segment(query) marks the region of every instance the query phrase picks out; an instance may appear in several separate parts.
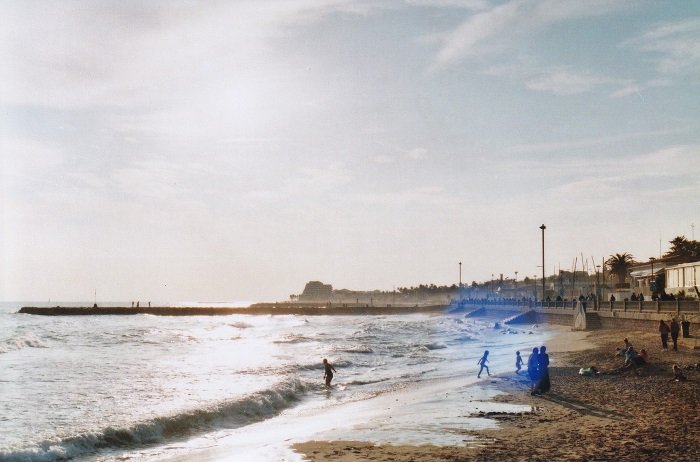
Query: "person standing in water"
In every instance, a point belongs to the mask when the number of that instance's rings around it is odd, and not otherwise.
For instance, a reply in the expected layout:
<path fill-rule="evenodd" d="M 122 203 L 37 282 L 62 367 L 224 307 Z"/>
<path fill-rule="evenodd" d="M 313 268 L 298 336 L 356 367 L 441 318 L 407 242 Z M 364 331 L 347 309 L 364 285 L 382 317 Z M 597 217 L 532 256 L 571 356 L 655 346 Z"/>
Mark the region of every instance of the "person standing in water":
<path fill-rule="evenodd" d="M 527 374 L 530 379 L 531 383 L 531 391 L 534 392 L 535 386 L 539 379 L 539 369 L 538 364 L 539 348 L 535 347 L 532 352 L 528 359 L 527 368 Z"/>
<path fill-rule="evenodd" d="M 488 356 L 489 352 L 487 349 L 479 360 L 477 364 L 480 365 L 480 369 L 477 378 L 480 378 L 481 373 L 485 368 L 487 371 L 487 373 L 490 377 L 490 372 L 488 367 L 486 364 L 488 361 Z"/>
<path fill-rule="evenodd" d="M 333 379 L 333 372 L 337 372 L 334 368 L 329 362 L 328 364 L 328 360 L 324 358 L 323 360 L 324 368 L 324 373 L 325 385 L 330 388 L 332 377 Z"/>
<path fill-rule="evenodd" d="M 521 356 L 519 351 L 516 351 L 516 364 L 515 362 L 516 370 L 516 374 L 519 374 L 519 372 L 521 369 L 523 364 L 523 360 Z"/>

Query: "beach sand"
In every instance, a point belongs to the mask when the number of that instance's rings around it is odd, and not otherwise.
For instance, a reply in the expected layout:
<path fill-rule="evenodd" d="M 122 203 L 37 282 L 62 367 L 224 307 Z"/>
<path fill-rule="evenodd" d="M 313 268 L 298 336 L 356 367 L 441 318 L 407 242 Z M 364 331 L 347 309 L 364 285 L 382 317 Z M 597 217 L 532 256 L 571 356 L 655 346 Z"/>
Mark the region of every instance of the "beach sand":
<path fill-rule="evenodd" d="M 697 368 L 683 370 L 689 380 L 682 382 L 668 381 L 672 376 L 671 368 L 674 362 L 684 367 L 700 362 L 700 351 L 683 348 L 678 352 L 662 351 L 659 337 L 651 328 L 649 332 L 624 332 L 608 330 L 585 332 L 573 332 L 563 329 L 548 345 L 552 365 L 550 371 L 552 391 L 540 396 L 530 396 L 529 384 L 524 375 L 505 374 L 486 386 L 496 386 L 504 393 L 493 399 L 501 402 L 531 406 L 532 412 L 519 414 L 493 413 L 482 416 L 500 422 L 497 429 L 476 430 L 464 429 L 465 446 L 448 446 L 375 444 L 361 441 L 312 441 L 294 444 L 293 449 L 310 461 L 490 461 L 700 461 L 700 372 Z M 615 356 L 615 348 L 621 346 L 624 337 L 628 337 L 637 350 L 645 347 L 652 362 L 637 376 L 630 372 L 585 377 L 578 374 L 580 367 L 596 366 L 601 371 L 609 371 L 622 365 L 623 359 Z"/>

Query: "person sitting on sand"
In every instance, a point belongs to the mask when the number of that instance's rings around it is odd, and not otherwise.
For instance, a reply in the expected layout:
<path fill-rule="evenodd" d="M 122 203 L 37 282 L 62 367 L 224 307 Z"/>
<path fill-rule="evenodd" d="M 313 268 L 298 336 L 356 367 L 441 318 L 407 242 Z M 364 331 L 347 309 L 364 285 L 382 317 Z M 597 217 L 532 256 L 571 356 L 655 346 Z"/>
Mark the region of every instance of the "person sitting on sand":
<path fill-rule="evenodd" d="M 650 361 L 650 359 L 646 350 L 646 349 L 643 348 L 639 351 L 638 356 L 643 359 L 645 363 L 649 363 Z"/>
<path fill-rule="evenodd" d="M 646 359 L 642 356 L 636 352 L 630 346 L 626 359 L 624 369 L 630 369 L 634 371 L 635 375 L 639 375 L 638 369 L 646 365 L 647 363 Z M 646 357 L 646 350 L 645 355 Z"/>
<path fill-rule="evenodd" d="M 324 358 L 323 360 L 324 368 L 324 376 L 326 388 L 331 386 L 331 381 L 333 377 L 333 372 L 337 372 L 334 368 L 329 362 L 328 364 L 328 360 Z"/>
<path fill-rule="evenodd" d="M 677 364 L 674 364 L 672 368 L 674 376 L 673 377 L 670 381 L 674 381 L 678 382 L 687 380 L 687 378 L 682 372 L 680 368 Z"/>
<path fill-rule="evenodd" d="M 628 349 L 628 348 L 632 347 L 632 343 L 630 342 L 628 338 L 624 338 L 623 343 L 623 347 L 624 349 Z"/>
<path fill-rule="evenodd" d="M 486 364 L 488 361 L 488 356 L 489 352 L 490 351 L 486 350 L 483 355 L 476 364 L 480 365 L 480 369 L 478 373 L 477 378 L 480 378 L 480 375 L 484 369 L 487 369 L 487 373 L 490 377 L 490 372 L 488 367 Z"/>
<path fill-rule="evenodd" d="M 625 357 L 624 366 L 628 367 L 632 361 L 637 355 L 636 351 L 634 350 L 632 346 L 631 346 L 624 350 L 624 359 Z"/>
<path fill-rule="evenodd" d="M 623 346 L 620 348 L 616 348 L 616 355 L 618 356 L 622 356 L 624 357 L 627 351 L 632 345 L 628 338 L 624 338 L 623 342 Z"/>
<path fill-rule="evenodd" d="M 515 362 L 516 370 L 516 374 L 518 374 L 522 367 L 523 361 L 519 351 L 516 351 L 516 364 Z"/>

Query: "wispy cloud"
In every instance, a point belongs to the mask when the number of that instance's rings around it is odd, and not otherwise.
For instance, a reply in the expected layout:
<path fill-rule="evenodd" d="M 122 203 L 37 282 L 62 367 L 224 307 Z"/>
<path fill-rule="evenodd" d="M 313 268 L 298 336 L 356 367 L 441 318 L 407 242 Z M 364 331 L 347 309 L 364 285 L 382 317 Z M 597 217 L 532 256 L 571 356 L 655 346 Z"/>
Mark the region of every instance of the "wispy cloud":
<path fill-rule="evenodd" d="M 652 60 L 655 64 L 658 71 L 664 74 L 675 74 L 700 71 L 700 18 L 696 17 L 677 22 L 660 24 L 638 37 L 623 43 L 623 47 L 631 47 L 653 55 Z"/>
<path fill-rule="evenodd" d="M 584 2 L 573 0 L 513 0 L 473 15 L 468 18 L 454 30 L 444 34 L 439 38 L 440 48 L 433 64 L 433 71 L 446 68 L 466 58 L 497 52 L 514 46 L 522 35 L 558 23 L 584 17 L 607 14 L 627 6 L 630 2 L 622 1 L 591 0 Z"/>
<path fill-rule="evenodd" d="M 602 86 L 619 82 L 615 80 L 602 76 L 585 73 L 575 72 L 567 68 L 553 69 L 537 77 L 526 82 L 526 87 L 531 90 L 552 93 L 556 95 L 572 95 L 590 92 Z"/>
<path fill-rule="evenodd" d="M 530 61 L 521 60 L 516 63 L 494 65 L 485 69 L 480 73 L 490 76 L 505 78 L 520 82 L 529 90 L 563 96 L 575 95 L 597 91 L 608 91 L 611 98 L 621 98 L 636 94 L 642 91 L 645 86 L 631 79 L 614 78 L 603 74 L 578 70 L 571 66 L 555 66 L 543 69 Z M 651 82 L 646 86 L 654 86 Z"/>
<path fill-rule="evenodd" d="M 513 154 L 530 153 L 541 153 L 546 154 L 554 152 L 589 148 L 603 145 L 631 140 L 671 135 L 681 133 L 685 130 L 681 127 L 676 129 L 625 133 L 609 136 L 599 136 L 592 138 L 554 142 L 549 142 L 526 144 L 520 144 L 509 147 L 506 152 Z"/>
<path fill-rule="evenodd" d="M 407 4 L 424 7 L 456 8 L 478 11 L 479 10 L 483 10 L 489 8 L 491 5 L 488 0 L 405 0 Z"/>

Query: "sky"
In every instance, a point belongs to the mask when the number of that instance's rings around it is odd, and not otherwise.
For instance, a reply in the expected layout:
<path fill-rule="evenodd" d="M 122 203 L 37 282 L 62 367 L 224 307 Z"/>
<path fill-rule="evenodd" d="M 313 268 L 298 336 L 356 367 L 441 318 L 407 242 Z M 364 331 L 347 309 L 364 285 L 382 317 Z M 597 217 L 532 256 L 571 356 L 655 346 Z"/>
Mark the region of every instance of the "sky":
<path fill-rule="evenodd" d="M 312 279 L 353 290 L 390 289 L 428 283 L 449 285 L 462 282 L 541 275 L 542 224 L 545 224 L 545 272 L 595 266 L 612 253 L 629 252 L 639 260 L 660 256 L 677 235 L 700 239 L 700 2 L 637 0 L 430 0 L 74 1 L 0 0 L 0 300 L 197 301 L 285 301 Z"/>

